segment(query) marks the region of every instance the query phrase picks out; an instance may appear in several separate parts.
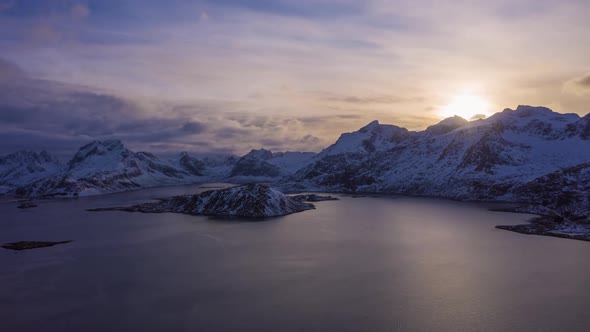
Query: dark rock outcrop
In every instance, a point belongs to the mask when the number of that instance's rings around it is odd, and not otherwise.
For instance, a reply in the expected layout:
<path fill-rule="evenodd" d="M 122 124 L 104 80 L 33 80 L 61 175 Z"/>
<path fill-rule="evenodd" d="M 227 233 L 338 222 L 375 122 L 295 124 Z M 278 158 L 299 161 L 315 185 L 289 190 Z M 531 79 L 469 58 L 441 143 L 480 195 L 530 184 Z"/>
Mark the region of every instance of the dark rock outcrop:
<path fill-rule="evenodd" d="M 45 241 L 22 241 L 4 244 L 0 247 L 7 249 L 20 251 L 21 250 L 33 249 L 53 246 L 61 244 L 64 244 L 72 242 L 70 239 L 66 241 L 59 241 L 55 242 Z"/>

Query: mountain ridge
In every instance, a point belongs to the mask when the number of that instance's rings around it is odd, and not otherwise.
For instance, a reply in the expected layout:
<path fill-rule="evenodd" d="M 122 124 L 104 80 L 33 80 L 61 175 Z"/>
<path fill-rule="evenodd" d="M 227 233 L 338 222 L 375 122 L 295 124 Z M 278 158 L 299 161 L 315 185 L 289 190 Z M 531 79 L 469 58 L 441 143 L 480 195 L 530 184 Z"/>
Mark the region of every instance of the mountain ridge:
<path fill-rule="evenodd" d="M 317 154 L 296 152 L 275 153 L 265 149 L 254 150 L 239 158 L 231 157 L 222 162 L 210 163 L 181 152 L 175 160 L 163 160 L 148 152 L 132 152 L 119 140 L 94 141 L 83 146 L 67 164 L 48 176 L 44 173 L 33 181 L 18 183 L 5 180 L 3 190 L 25 196 L 36 196 L 49 194 L 82 195 L 106 193 L 161 185 L 216 181 L 239 182 L 268 182 L 285 191 L 314 191 L 371 192 L 422 195 L 475 200 L 502 200 L 530 202 L 540 198 L 530 188 L 540 189 L 535 183 L 547 176 L 557 183 L 551 189 L 552 194 L 559 196 L 559 171 L 566 169 L 587 169 L 584 165 L 590 162 L 590 114 L 582 117 L 576 114 L 561 114 L 544 107 L 520 105 L 515 109 L 505 109 L 485 119 L 469 121 L 456 116 L 444 119 L 422 131 L 410 131 L 405 128 L 373 121 L 354 132 L 344 133 L 332 144 Z M 584 181 L 580 181 L 580 187 L 571 186 L 564 188 L 580 202 L 582 193 L 588 192 Z M 586 178 L 585 171 L 567 173 L 569 177 Z"/>

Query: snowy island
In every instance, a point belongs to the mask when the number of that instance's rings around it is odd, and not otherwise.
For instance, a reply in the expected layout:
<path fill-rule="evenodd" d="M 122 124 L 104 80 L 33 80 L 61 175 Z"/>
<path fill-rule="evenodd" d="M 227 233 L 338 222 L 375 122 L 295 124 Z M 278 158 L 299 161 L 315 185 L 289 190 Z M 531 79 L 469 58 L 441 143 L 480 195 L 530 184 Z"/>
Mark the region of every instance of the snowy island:
<path fill-rule="evenodd" d="M 290 197 L 275 189 L 263 184 L 248 184 L 224 189 L 211 190 L 193 195 L 185 195 L 162 199 L 158 202 L 145 203 L 128 207 L 121 207 L 92 209 L 88 211 L 119 211 L 153 213 L 173 212 L 194 215 L 247 217 L 252 218 L 261 218 L 282 216 L 316 208 L 306 201 L 332 200 L 336 198 L 314 195 L 301 195 Z"/>

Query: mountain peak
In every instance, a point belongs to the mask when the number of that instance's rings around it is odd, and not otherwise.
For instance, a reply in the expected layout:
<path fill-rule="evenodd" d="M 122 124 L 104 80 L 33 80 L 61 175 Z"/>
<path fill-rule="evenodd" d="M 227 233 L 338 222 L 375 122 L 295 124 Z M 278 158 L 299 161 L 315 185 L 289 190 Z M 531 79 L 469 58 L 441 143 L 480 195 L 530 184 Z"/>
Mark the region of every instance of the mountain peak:
<path fill-rule="evenodd" d="M 124 145 L 122 141 L 118 139 L 110 139 L 102 142 L 103 145 L 112 148 L 124 148 Z"/>
<path fill-rule="evenodd" d="M 254 158 L 266 160 L 272 159 L 273 155 L 271 151 L 263 148 L 257 150 L 255 149 L 251 150 L 249 153 L 242 157 L 243 158 Z"/>
<path fill-rule="evenodd" d="M 454 115 L 454 116 L 446 118 L 439 122 L 438 125 L 463 125 L 468 123 L 469 122 L 465 119 L 457 115 Z"/>
<path fill-rule="evenodd" d="M 361 132 L 367 132 L 371 131 L 380 126 L 380 124 L 378 120 L 374 120 L 368 124 L 360 129 L 358 130 Z"/>
<path fill-rule="evenodd" d="M 546 107 L 538 106 L 520 105 L 516 108 L 515 112 L 521 117 L 526 117 L 534 115 L 549 115 L 556 114 L 555 112 L 550 109 Z"/>
<path fill-rule="evenodd" d="M 116 139 L 108 139 L 110 140 L 100 141 L 96 140 L 81 147 L 68 164 L 71 168 L 80 163 L 84 160 L 92 156 L 117 155 L 128 154 L 129 152 L 125 146 L 120 140 Z"/>
<path fill-rule="evenodd" d="M 463 118 L 459 116 L 455 115 L 456 116 L 449 117 L 444 119 L 438 123 L 434 125 L 430 126 L 426 129 L 426 132 L 431 134 L 438 135 L 444 134 L 452 131 L 469 123 L 468 121 Z"/>
<path fill-rule="evenodd" d="M 80 151 L 78 152 L 91 150 L 95 148 L 104 148 L 110 150 L 116 149 L 119 148 L 123 149 L 125 147 L 122 141 L 117 139 L 109 139 L 107 140 L 102 141 L 98 140 L 95 140 L 83 146 L 78 150 Z"/>

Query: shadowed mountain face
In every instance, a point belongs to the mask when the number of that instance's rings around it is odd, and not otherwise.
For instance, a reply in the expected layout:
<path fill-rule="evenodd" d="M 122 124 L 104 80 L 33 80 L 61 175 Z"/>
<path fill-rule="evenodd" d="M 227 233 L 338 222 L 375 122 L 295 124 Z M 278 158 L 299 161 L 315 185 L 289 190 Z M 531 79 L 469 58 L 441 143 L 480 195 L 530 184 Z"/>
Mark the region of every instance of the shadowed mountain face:
<path fill-rule="evenodd" d="M 192 157 L 185 152 L 182 152 L 179 159 L 179 164 L 181 168 L 190 174 L 196 176 L 203 176 L 206 168 L 207 167 L 205 162 L 201 160 Z"/>
<path fill-rule="evenodd" d="M 284 152 L 274 153 L 268 150 L 262 149 L 257 150 L 253 150 L 238 160 L 234 165 L 229 174 L 229 178 L 234 181 L 240 182 L 261 181 L 275 181 L 279 178 L 289 176 L 302 167 L 310 163 L 316 153 L 302 152 Z"/>
<path fill-rule="evenodd" d="M 255 176 L 276 178 L 281 175 L 281 169 L 268 161 L 272 159 L 272 151 L 261 149 L 259 150 L 253 150 L 238 160 L 231 171 L 229 177 L 244 176 Z"/>

